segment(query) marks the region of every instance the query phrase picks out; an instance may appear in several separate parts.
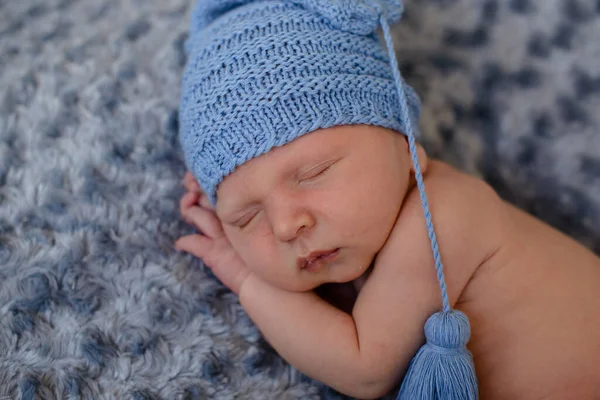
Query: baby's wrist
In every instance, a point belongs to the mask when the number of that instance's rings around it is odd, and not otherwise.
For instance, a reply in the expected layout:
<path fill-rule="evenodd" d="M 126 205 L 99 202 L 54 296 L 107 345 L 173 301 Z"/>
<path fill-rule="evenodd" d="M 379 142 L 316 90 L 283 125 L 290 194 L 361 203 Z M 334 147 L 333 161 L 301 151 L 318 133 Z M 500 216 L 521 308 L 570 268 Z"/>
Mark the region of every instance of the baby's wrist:
<path fill-rule="evenodd" d="M 251 301 L 256 298 L 257 293 L 264 292 L 266 288 L 266 285 L 270 286 L 267 282 L 251 271 L 241 284 L 239 288 L 238 297 L 241 305 L 243 306 L 247 301 Z"/>
<path fill-rule="evenodd" d="M 253 272 L 248 272 L 247 276 L 242 280 L 238 288 L 237 294 L 241 303 L 244 293 L 250 291 L 249 286 L 252 286 L 252 280 L 256 278 Z"/>

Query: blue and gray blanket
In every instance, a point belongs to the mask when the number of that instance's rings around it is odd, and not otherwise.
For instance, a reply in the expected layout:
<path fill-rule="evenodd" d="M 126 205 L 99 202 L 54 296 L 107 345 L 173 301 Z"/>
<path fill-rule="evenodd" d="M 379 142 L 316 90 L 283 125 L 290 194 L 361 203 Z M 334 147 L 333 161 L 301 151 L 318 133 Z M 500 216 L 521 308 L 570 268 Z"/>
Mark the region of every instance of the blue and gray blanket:
<path fill-rule="evenodd" d="M 173 250 L 173 240 L 192 230 L 178 218 L 178 204 L 184 167 L 177 141 L 177 110 L 190 0 L 0 0 L 0 399 L 321 399 L 341 399 L 340 395 L 307 378 L 283 362 L 264 341 L 233 296 L 196 259 Z M 423 98 L 423 143 L 430 154 L 489 181 L 501 195 L 600 253 L 600 0 L 409 0 L 404 19 L 393 29 L 396 48 L 404 75 Z"/>

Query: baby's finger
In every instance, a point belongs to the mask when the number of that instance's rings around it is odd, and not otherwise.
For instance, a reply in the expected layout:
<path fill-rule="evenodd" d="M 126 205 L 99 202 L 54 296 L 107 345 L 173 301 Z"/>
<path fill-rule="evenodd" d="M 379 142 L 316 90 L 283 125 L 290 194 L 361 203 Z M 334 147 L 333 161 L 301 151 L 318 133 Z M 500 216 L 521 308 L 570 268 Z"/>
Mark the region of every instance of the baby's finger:
<path fill-rule="evenodd" d="M 199 258 L 204 259 L 209 252 L 212 247 L 212 240 L 203 235 L 197 234 L 193 234 L 191 235 L 187 235 L 180 238 L 175 242 L 175 248 L 181 251 L 187 252 Z"/>
<path fill-rule="evenodd" d="M 182 216 L 187 221 L 193 224 L 205 235 L 213 239 L 223 237 L 223 231 L 221 223 L 214 213 L 214 212 L 202 207 L 193 206 L 183 210 Z"/>
<path fill-rule="evenodd" d="M 180 200 L 180 213 L 183 217 L 185 210 L 193 206 L 197 206 L 200 195 L 200 193 L 196 192 L 188 192 L 184 194 Z"/>
<path fill-rule="evenodd" d="M 188 171 L 187 171 L 184 177 L 184 185 L 187 191 L 191 191 L 200 192 L 202 191 L 197 181 L 193 175 Z"/>
<path fill-rule="evenodd" d="M 201 193 L 198 203 L 203 207 L 214 211 L 214 207 L 211 203 L 208 197 L 208 196 L 203 193 Z"/>

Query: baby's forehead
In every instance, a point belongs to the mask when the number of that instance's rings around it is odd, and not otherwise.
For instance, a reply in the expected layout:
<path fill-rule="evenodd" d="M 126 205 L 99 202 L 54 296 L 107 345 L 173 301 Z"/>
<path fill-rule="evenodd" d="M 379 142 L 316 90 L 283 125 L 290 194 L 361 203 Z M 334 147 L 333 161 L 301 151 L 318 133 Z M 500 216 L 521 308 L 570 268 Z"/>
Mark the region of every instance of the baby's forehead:
<path fill-rule="evenodd" d="M 239 165 L 222 180 L 218 187 L 224 186 L 227 181 L 240 181 L 239 185 L 243 185 L 245 180 L 254 176 L 269 175 L 276 173 L 289 173 L 338 153 L 360 152 L 374 136 L 385 135 L 399 136 L 397 132 L 382 127 L 363 125 L 340 125 L 313 131 L 303 135 L 283 145 L 271 147 L 269 151 L 252 157 L 247 161 Z"/>
<path fill-rule="evenodd" d="M 341 131 L 330 128 L 312 132 L 296 139 L 282 146 L 274 147 L 266 153 L 257 156 L 240 165 L 225 177 L 217 187 L 217 208 L 225 207 L 230 209 L 229 204 L 236 203 L 241 199 L 249 196 L 262 186 L 266 186 L 270 184 L 269 180 L 276 180 L 282 177 L 300 173 L 304 170 L 311 167 L 328 158 L 343 146 L 353 146 L 352 141 L 342 140 L 340 136 Z"/>
<path fill-rule="evenodd" d="M 273 147 L 267 152 L 254 157 L 237 167 L 225 177 L 218 187 L 218 194 L 222 197 L 229 197 L 230 192 L 236 197 L 252 190 L 254 185 L 263 183 L 270 178 L 300 173 L 330 159 L 346 154 L 360 152 L 374 135 L 389 134 L 396 136 L 399 134 L 384 128 L 362 125 L 345 125 L 321 129 L 308 133 L 282 146 Z"/>

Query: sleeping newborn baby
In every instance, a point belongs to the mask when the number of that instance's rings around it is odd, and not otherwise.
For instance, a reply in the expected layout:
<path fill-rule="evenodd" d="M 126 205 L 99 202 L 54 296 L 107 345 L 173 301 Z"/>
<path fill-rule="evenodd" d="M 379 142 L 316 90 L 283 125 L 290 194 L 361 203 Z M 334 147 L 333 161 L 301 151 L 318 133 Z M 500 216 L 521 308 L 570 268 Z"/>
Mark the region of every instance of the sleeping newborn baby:
<path fill-rule="evenodd" d="M 182 148 L 190 171 L 185 178 L 187 192 L 181 200 L 181 215 L 200 232 L 180 238 L 175 246 L 200 258 L 239 298 L 241 305 L 279 354 L 304 373 L 348 395 L 360 398 L 378 398 L 402 383 L 399 398 L 592 399 L 600 395 L 600 259 L 578 243 L 500 199 L 487 184 L 428 157 L 415 140 L 419 105 L 416 94 L 400 79 L 387 25 L 399 19 L 402 6 L 396 1 L 269 0 L 265 1 L 199 1 L 194 10 L 187 49 L 189 58 L 183 80 L 180 111 Z M 315 292 L 325 285 L 353 283 L 358 293 L 350 308 L 336 307 Z M 377 35 L 377 28 L 382 26 L 387 52 Z"/>

